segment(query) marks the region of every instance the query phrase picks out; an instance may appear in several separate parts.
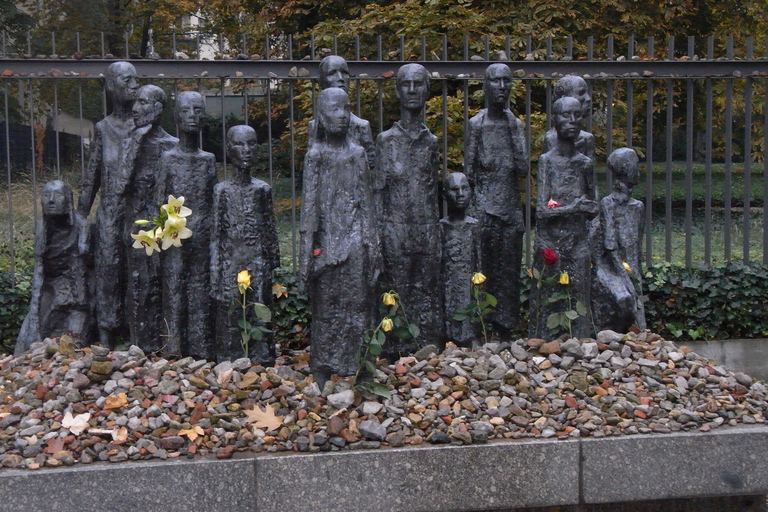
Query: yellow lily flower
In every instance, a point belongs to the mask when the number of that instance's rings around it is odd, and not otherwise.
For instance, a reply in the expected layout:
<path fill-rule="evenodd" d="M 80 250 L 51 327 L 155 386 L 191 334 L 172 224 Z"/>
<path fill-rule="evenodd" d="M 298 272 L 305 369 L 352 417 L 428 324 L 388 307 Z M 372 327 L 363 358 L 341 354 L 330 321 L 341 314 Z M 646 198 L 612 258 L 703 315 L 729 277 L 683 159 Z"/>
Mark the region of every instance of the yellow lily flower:
<path fill-rule="evenodd" d="M 382 299 L 383 304 L 387 306 L 392 306 L 396 305 L 396 299 L 394 295 L 391 293 L 387 292 L 383 294 Z"/>
<path fill-rule="evenodd" d="M 382 331 L 387 332 L 391 331 L 393 327 L 393 323 L 392 319 L 388 318 L 384 318 L 381 323 Z"/>
<path fill-rule="evenodd" d="M 629 264 L 625 261 L 622 262 L 623 267 L 626 271 L 627 273 L 631 273 L 631 268 Z"/>
<path fill-rule="evenodd" d="M 139 249 L 144 248 L 146 252 L 147 256 L 151 256 L 154 251 L 161 251 L 157 243 L 155 230 L 146 231 L 141 229 L 138 234 L 131 234 L 131 236 L 135 241 L 132 247 Z"/>
<path fill-rule="evenodd" d="M 563 285 L 568 285 L 569 283 L 569 276 L 567 272 L 565 271 L 563 271 L 560 276 L 559 283 Z"/>
<path fill-rule="evenodd" d="M 251 287 L 251 277 L 247 269 L 239 272 L 237 278 L 237 285 L 239 290 L 241 294 L 245 294 L 245 291 Z"/>
<path fill-rule="evenodd" d="M 479 272 L 475 273 L 474 273 L 471 279 L 472 283 L 476 285 L 482 284 L 482 283 L 486 281 L 486 276 Z"/>
<path fill-rule="evenodd" d="M 176 199 L 173 195 L 169 195 L 168 202 L 160 207 L 167 212 L 169 216 L 175 215 L 181 217 L 185 217 L 189 216 L 193 211 L 187 207 L 183 206 L 185 198 L 182 196 L 177 197 Z"/>
<path fill-rule="evenodd" d="M 186 226 L 186 218 L 172 214 L 169 217 L 162 232 L 162 249 L 167 250 L 172 245 L 177 247 L 181 247 L 181 240 L 191 237 L 193 233 Z"/>

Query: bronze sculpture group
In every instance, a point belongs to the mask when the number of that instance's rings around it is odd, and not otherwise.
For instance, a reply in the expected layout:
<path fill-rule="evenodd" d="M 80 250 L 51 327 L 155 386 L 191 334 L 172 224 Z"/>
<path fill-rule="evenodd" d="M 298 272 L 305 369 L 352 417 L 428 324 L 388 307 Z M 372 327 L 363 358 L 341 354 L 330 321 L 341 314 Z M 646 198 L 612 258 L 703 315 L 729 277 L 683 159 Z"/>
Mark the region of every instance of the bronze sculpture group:
<path fill-rule="evenodd" d="M 383 356 L 391 361 L 427 343 L 476 346 L 481 342 L 476 324 L 453 315 L 473 301 L 471 276 L 481 271 L 497 305 L 487 320 L 498 335 L 507 337 L 519 327 L 524 221 L 520 184 L 528 175 L 529 157 L 522 123 L 508 107 L 513 75 L 506 64 L 491 64 L 483 81 L 487 106 L 469 121 L 463 173 L 452 173 L 441 178 L 446 208 L 442 220 L 438 141 L 422 121 L 430 87 L 428 71 L 418 63 L 404 64 L 397 73 L 395 87 L 401 118 L 374 140 L 368 122 L 350 113 L 348 64 L 339 56 L 329 56 L 320 63 L 320 90 L 308 129 L 300 228 L 300 282 L 308 291 L 312 308 L 311 369 L 317 381 L 354 374 L 361 363 L 356 357 L 366 332 L 376 326 L 381 292 L 395 289 L 418 333 L 410 339 L 388 337 Z M 214 157 L 199 147 L 203 99 L 199 92 L 181 92 L 175 99 L 174 115 L 180 138 L 169 136 L 158 123 L 167 97 L 157 86 L 139 87 L 132 64 L 117 61 L 105 72 L 105 89 L 112 111 L 96 128 L 91 157 L 75 209 L 72 191 L 60 181 L 47 184 L 43 194 L 43 217 L 37 227 L 32 303 L 17 344 L 18 353 L 40 338 L 67 333 L 114 348 L 117 334 L 125 333 L 144 350 L 218 360 L 236 359 L 243 356 L 243 325 L 262 325 L 252 310 L 237 308 L 247 300 L 271 306 L 272 271 L 280 264 L 270 185 L 250 176 L 258 146 L 253 128 L 235 125 L 226 135 L 227 154 L 235 170 L 234 177 L 218 184 Z M 568 318 L 569 336 L 586 337 L 601 329 L 626 330 L 632 325 L 645 328 L 639 285 L 644 206 L 630 196 L 639 174 L 638 156 L 630 149 L 616 150 L 607 160 L 615 179 L 613 192 L 599 202 L 594 182 L 594 136 L 581 130 L 581 120 L 590 114 L 591 101 L 583 78 L 567 76 L 556 83 L 552 130 L 546 134 L 538 171 L 535 248 L 531 287 L 529 336 L 554 336 L 552 318 Z M 134 249 L 138 219 L 151 219 L 167 198 L 186 198 L 183 224 L 192 236 L 159 253 Z M 275 342 L 268 333 L 246 352 L 255 364 L 274 364 Z M 95 230 L 85 221 L 99 191 L 100 197 Z M 574 301 L 594 313 L 571 315 Z M 551 300 L 566 290 L 568 301 Z M 247 270 L 247 284 L 238 279 Z"/>

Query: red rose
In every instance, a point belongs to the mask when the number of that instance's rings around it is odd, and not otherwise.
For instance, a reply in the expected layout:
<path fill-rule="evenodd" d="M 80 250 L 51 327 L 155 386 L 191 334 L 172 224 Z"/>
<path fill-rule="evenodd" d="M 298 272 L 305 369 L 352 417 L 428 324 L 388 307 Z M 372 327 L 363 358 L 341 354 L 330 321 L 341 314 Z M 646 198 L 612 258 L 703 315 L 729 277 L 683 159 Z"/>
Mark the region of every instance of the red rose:
<path fill-rule="evenodd" d="M 313 256 L 317 257 L 321 255 L 322 251 L 322 249 L 318 248 L 313 250 Z"/>
<path fill-rule="evenodd" d="M 557 254 L 551 249 L 543 249 L 542 254 L 545 265 L 552 266 L 556 264 L 558 260 Z"/>

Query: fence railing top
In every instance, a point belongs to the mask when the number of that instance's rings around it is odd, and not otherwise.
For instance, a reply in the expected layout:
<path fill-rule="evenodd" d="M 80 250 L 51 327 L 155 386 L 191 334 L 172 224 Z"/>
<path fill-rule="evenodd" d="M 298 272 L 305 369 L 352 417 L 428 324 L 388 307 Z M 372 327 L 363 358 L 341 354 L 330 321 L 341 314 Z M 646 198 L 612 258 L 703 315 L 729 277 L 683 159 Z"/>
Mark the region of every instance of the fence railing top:
<path fill-rule="evenodd" d="M 452 61 L 426 60 L 348 61 L 350 72 L 353 77 L 376 79 L 390 78 L 402 64 L 420 62 L 438 79 L 476 79 L 482 77 L 487 66 L 495 61 L 508 64 L 518 79 L 558 78 L 567 74 L 576 74 L 584 77 L 605 79 L 696 78 L 720 77 L 725 78 L 768 77 L 768 59 L 742 60 L 692 60 L 609 60 L 599 61 L 577 60 L 542 60 L 504 61 L 482 60 Z M 318 60 L 210 60 L 126 59 L 134 64 L 140 77 L 149 78 L 164 78 L 303 79 L 317 77 Z M 119 59 L 0 59 L 0 78 L 99 78 L 109 64 Z"/>

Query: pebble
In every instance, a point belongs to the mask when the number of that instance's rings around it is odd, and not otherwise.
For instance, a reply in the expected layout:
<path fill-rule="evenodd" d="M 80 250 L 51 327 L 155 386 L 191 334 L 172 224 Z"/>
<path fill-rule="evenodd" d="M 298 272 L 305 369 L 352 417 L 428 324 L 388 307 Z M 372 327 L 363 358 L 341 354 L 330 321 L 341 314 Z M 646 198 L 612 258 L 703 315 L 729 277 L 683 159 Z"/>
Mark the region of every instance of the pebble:
<path fill-rule="evenodd" d="M 528 340 L 489 343 L 476 349 L 448 346 L 441 354 L 434 344 L 378 370 L 374 380 L 389 386 L 391 397 L 387 400 L 358 393 L 348 379 L 329 380 L 322 391 L 311 379 L 304 351 L 281 356 L 275 369 L 254 366 L 246 358 L 218 364 L 188 357 L 173 361 L 146 355 L 137 346 L 115 353 L 98 346 L 60 353 L 53 339 L 33 345 L 31 352 L 20 357 L 0 356 L 0 402 L 8 405 L 0 414 L 0 462 L 3 467 L 38 469 L 105 461 L 116 462 L 210 455 L 229 459 L 236 451 L 301 452 L 415 446 L 425 443 L 464 445 L 499 439 L 596 437 L 669 433 L 696 430 L 706 432 L 731 425 L 765 423 L 766 384 L 709 362 L 652 333 L 626 334 L 603 331 L 594 339 L 556 341 Z M 276 430 L 254 429 L 243 412 L 256 404 L 272 406 L 283 425 Z M 75 436 L 62 424 L 65 414 L 86 415 L 88 426 Z"/>

